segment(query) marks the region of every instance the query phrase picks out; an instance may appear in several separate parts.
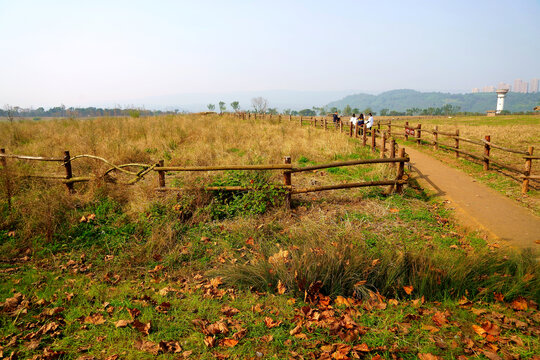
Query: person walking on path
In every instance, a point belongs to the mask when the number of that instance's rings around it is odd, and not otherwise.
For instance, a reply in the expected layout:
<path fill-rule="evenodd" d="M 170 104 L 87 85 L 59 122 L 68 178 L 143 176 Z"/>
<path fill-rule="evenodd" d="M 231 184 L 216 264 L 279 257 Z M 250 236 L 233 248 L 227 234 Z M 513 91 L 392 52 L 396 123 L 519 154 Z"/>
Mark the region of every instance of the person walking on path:
<path fill-rule="evenodd" d="M 338 112 L 336 112 L 338 111 L 334 112 L 333 117 L 333 121 L 336 125 L 340 120 L 340 117 L 338 116 Z"/>
<path fill-rule="evenodd" d="M 369 117 L 367 121 L 366 122 L 366 127 L 370 130 L 373 125 L 374 121 L 372 113 L 369 113 Z"/>
<path fill-rule="evenodd" d="M 350 121 L 355 127 L 357 124 L 357 118 L 355 114 L 352 114 L 352 118 L 351 116 Z"/>
<path fill-rule="evenodd" d="M 357 125 L 361 131 L 362 135 L 363 133 L 363 126 L 365 121 L 363 112 L 358 116 Z"/>

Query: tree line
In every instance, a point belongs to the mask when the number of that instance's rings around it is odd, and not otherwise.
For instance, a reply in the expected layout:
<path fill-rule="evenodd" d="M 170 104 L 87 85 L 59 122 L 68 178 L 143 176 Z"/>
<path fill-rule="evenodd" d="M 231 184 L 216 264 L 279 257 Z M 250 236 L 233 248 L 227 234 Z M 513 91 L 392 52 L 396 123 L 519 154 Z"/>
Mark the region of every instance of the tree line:
<path fill-rule="evenodd" d="M 47 110 L 42 107 L 35 109 L 16 106 L 5 105 L 3 109 L 0 109 L 0 117 L 5 117 L 11 120 L 17 117 L 31 117 L 35 118 L 48 117 L 65 117 L 69 118 L 86 117 L 113 116 L 128 116 L 135 117 L 168 114 L 174 114 L 179 112 L 179 110 L 170 111 L 152 110 L 148 110 L 136 108 L 122 108 L 118 107 L 110 108 L 102 108 L 90 107 L 80 108 L 70 107 L 68 108 L 63 105 L 49 108 Z"/>

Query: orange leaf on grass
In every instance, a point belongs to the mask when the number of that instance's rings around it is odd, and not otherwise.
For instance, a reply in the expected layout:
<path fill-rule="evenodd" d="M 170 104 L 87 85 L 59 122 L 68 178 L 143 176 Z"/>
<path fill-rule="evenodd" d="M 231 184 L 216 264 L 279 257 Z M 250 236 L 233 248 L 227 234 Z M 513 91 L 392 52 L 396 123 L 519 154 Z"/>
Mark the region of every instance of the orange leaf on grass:
<path fill-rule="evenodd" d="M 127 326 L 133 322 L 132 320 L 119 320 L 115 323 L 115 327 L 118 328 L 122 328 Z"/>
<path fill-rule="evenodd" d="M 86 319 L 83 321 L 90 324 L 97 325 L 102 324 L 106 322 L 102 314 L 92 314 L 84 318 Z"/>
<path fill-rule="evenodd" d="M 438 356 L 434 355 L 430 353 L 418 353 L 418 358 L 421 360 L 435 360 L 442 359 Z"/>
<path fill-rule="evenodd" d="M 133 319 L 132 326 L 140 332 L 145 335 L 149 335 L 150 327 L 151 329 L 151 324 L 150 322 L 146 323 L 143 323 L 138 320 L 134 320 Z"/>
<path fill-rule="evenodd" d="M 476 325 L 472 325 L 472 327 L 475 332 L 476 333 L 480 336 L 484 336 L 486 332 L 481 326 Z"/>
<path fill-rule="evenodd" d="M 528 305 L 527 302 L 524 298 L 520 297 L 519 297 L 513 301 L 511 305 L 513 309 L 519 311 L 526 310 L 528 309 Z"/>
<path fill-rule="evenodd" d="M 286 292 L 286 288 L 281 281 L 282 280 L 279 280 L 277 286 L 278 294 L 284 294 Z"/>
<path fill-rule="evenodd" d="M 221 341 L 221 345 L 228 347 L 233 347 L 237 345 L 239 341 L 234 339 L 232 339 L 226 338 L 228 339 L 224 339 Z"/>
<path fill-rule="evenodd" d="M 363 352 L 370 352 L 370 350 L 367 344 L 366 343 L 362 343 L 362 344 L 357 345 L 353 347 L 353 350 Z"/>
<path fill-rule="evenodd" d="M 265 317 L 264 322 L 267 328 L 273 328 L 278 326 L 283 322 L 281 321 L 275 321 L 271 318 L 269 317 Z"/>
<path fill-rule="evenodd" d="M 410 295 L 413 291 L 414 290 L 413 286 L 403 286 L 403 288 L 407 295 Z"/>

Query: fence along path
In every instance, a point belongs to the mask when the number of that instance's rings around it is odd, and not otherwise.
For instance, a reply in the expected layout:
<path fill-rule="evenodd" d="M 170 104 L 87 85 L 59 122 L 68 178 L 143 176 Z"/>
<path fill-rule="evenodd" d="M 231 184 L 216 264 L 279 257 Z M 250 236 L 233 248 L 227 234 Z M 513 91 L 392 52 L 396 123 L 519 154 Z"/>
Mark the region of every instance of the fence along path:
<path fill-rule="evenodd" d="M 371 149 L 375 151 L 377 138 L 381 138 L 381 154 L 385 154 L 387 141 L 393 141 L 394 136 L 404 137 L 407 141 L 411 136 L 418 145 L 432 145 L 435 150 L 442 149 L 454 152 L 457 158 L 463 155 L 482 163 L 484 171 L 488 171 L 495 166 L 517 174 L 522 184 L 522 193 L 528 193 L 531 181 L 540 182 L 540 174 L 533 174 L 533 161 L 540 160 L 540 156 L 533 154 L 535 147 L 529 146 L 524 150 L 507 148 L 492 142 L 491 136 L 485 134 L 484 139 L 470 139 L 460 135 L 459 129 L 452 133 L 439 130 L 436 125 L 431 131 L 420 124 L 413 126 L 407 121 L 402 124 L 392 123 L 392 120 L 376 121 L 372 129 L 366 129 L 365 125 L 361 127 L 346 124 L 342 121 L 335 125 L 325 117 L 310 116 L 306 117 L 300 116 L 295 117 L 287 115 L 289 121 L 299 121 L 300 127 L 307 123 L 314 127 L 320 127 L 326 130 L 335 128 L 342 132 L 349 126 L 349 136 L 358 138 L 361 133 L 363 146 L 367 146 L 369 136 Z M 498 151 L 520 155 L 524 165 L 522 169 L 504 162 L 492 155 L 494 148 Z M 482 153 L 472 153 L 460 147 L 460 142 L 465 142 L 473 145 L 480 146 Z M 453 141 L 453 145 L 443 143 L 438 136 L 444 136 Z M 272 119 L 272 115 L 259 115 L 253 114 L 254 118 Z M 424 133 L 431 134 L 433 139 L 427 138 Z M 246 119 L 246 113 L 237 115 Z M 283 117 L 279 115 L 274 117 L 281 121 Z M 402 128 L 402 131 L 395 131 L 396 128 Z M 252 114 L 247 114 L 249 119 Z"/>
<path fill-rule="evenodd" d="M 540 243 L 540 218 L 508 198 L 482 184 L 477 182 L 462 171 L 454 169 L 431 157 L 419 151 L 408 147 L 407 152 L 411 157 L 411 165 L 416 175 L 416 179 L 424 185 L 436 191 L 436 195 L 446 197 L 456 209 L 456 214 L 462 224 L 469 228 L 486 231 L 491 239 L 508 241 L 511 245 L 523 248 L 538 248 Z M 367 134 L 371 140 L 371 150 L 376 152 L 376 137 L 381 140 L 381 154 L 385 151 L 385 143 L 390 136 L 400 135 L 408 139 L 409 135 L 419 144 L 426 140 L 421 140 L 421 124 L 414 127 L 410 126 L 406 123 L 400 126 L 389 122 L 376 122 L 372 131 L 362 128 L 362 143 L 366 145 Z M 523 155 L 525 162 L 525 170 L 513 169 L 523 175 L 524 182 L 522 190 L 527 191 L 525 180 L 539 178 L 531 175 L 532 160 L 539 159 L 532 155 L 534 149 L 530 146 L 527 151 L 509 149 L 493 144 L 487 136 L 484 142 L 471 140 L 485 148 L 490 147 Z M 459 150 L 459 140 L 470 140 L 459 136 L 459 132 L 454 134 L 439 132 L 436 128 L 432 133 L 436 139 L 431 143 L 436 146 L 438 135 L 447 135 L 456 141 L 454 150 Z M 318 121 L 321 128 L 328 129 L 327 119 L 305 119 L 300 117 L 300 124 L 307 123 L 316 127 Z M 483 158 L 486 171 L 493 160 L 488 152 Z M 359 128 L 354 129 L 350 124 L 348 136 L 359 137 Z M 392 126 L 403 128 L 403 133 L 392 132 Z M 388 126 L 388 132 L 381 131 L 381 126 Z M 339 131 L 343 132 L 343 123 L 339 123 Z M 391 147 L 397 146 L 392 138 Z M 456 151 L 457 157 L 460 152 Z"/>

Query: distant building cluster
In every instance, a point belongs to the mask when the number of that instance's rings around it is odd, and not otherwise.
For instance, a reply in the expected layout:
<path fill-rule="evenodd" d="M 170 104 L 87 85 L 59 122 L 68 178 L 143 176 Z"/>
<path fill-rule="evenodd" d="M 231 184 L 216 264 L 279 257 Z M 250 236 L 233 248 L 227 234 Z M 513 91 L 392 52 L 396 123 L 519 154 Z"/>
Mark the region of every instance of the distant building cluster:
<path fill-rule="evenodd" d="M 473 88 L 472 93 L 492 92 L 496 92 L 497 89 L 506 89 L 513 92 L 520 93 L 534 93 L 539 92 L 540 88 L 540 79 L 536 78 L 531 80 L 529 85 L 529 82 L 518 79 L 514 80 L 513 86 L 507 83 L 500 82 L 497 87 L 493 86 L 485 86 L 481 88 Z"/>

